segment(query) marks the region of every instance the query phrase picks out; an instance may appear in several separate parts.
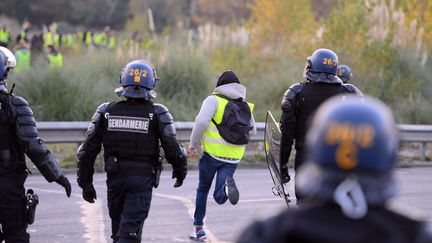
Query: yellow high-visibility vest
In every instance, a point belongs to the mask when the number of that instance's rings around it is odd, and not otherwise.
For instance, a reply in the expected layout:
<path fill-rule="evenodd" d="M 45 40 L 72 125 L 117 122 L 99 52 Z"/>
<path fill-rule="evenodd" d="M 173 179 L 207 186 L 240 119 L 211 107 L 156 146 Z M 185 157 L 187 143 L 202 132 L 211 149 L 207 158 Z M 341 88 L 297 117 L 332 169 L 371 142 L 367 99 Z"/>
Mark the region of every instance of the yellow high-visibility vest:
<path fill-rule="evenodd" d="M 63 59 L 62 54 L 58 53 L 56 55 L 49 53 L 48 55 L 49 63 L 49 67 L 52 68 L 62 68 L 63 66 Z"/>
<path fill-rule="evenodd" d="M 17 63 L 15 69 L 14 67 L 15 72 L 19 73 L 30 69 L 31 61 L 31 54 L 29 50 L 25 49 L 18 49 L 15 53 L 15 55 Z"/>
<path fill-rule="evenodd" d="M 204 151 L 211 155 L 222 158 L 227 158 L 239 160 L 243 158 L 245 151 L 246 145 L 237 145 L 231 144 L 225 141 L 219 133 L 215 125 L 210 121 L 208 127 L 203 136 L 202 143 Z M 218 104 L 217 110 L 213 117 L 213 118 L 217 124 L 221 123 L 224 114 L 225 108 L 229 101 L 219 96 L 214 96 L 217 100 Z M 252 113 L 254 106 L 254 104 L 248 102 L 249 107 Z"/>
<path fill-rule="evenodd" d="M 0 29 L 0 42 L 7 43 L 9 43 L 10 37 L 10 35 L 8 31 L 3 29 Z"/>

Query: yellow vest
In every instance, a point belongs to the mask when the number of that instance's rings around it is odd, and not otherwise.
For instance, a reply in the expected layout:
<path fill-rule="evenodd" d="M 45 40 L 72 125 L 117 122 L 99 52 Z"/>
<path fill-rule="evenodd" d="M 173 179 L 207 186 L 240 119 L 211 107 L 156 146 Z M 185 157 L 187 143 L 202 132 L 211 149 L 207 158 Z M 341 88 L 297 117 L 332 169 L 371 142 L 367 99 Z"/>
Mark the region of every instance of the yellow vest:
<path fill-rule="evenodd" d="M 49 53 L 48 55 L 49 63 L 49 67 L 52 68 L 62 68 L 63 66 L 63 58 L 61 54 L 59 53 L 56 55 Z"/>
<path fill-rule="evenodd" d="M 17 64 L 15 68 L 14 67 L 15 72 L 22 72 L 30 69 L 31 61 L 31 54 L 29 50 L 26 51 L 22 49 L 18 49 L 15 53 L 15 54 L 17 60 Z"/>
<path fill-rule="evenodd" d="M 0 42 L 7 43 L 9 43 L 10 35 L 8 31 L 6 30 L 1 29 L 0 32 Z"/>
<path fill-rule="evenodd" d="M 210 121 L 207 129 L 204 133 L 202 143 L 204 151 L 211 155 L 218 157 L 234 159 L 239 160 L 243 158 L 245 151 L 245 145 L 237 145 L 231 144 L 225 141 L 219 133 L 215 125 Z M 217 110 L 213 117 L 213 118 L 217 124 L 221 123 L 224 114 L 225 108 L 229 101 L 225 99 L 218 96 L 214 96 L 217 100 L 218 104 Z M 252 113 L 255 104 L 249 103 L 248 104 Z"/>

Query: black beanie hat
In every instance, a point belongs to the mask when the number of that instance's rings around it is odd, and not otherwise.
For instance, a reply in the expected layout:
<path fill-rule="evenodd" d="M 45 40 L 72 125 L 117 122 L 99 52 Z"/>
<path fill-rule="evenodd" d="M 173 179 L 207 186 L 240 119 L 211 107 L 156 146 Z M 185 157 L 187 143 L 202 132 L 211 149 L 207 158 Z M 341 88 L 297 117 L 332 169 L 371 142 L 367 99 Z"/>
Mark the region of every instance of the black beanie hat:
<path fill-rule="evenodd" d="M 217 82 L 217 83 L 216 87 L 220 87 L 219 86 L 231 83 L 240 83 L 240 82 L 237 76 L 233 71 L 229 70 L 227 70 L 220 76 Z"/>

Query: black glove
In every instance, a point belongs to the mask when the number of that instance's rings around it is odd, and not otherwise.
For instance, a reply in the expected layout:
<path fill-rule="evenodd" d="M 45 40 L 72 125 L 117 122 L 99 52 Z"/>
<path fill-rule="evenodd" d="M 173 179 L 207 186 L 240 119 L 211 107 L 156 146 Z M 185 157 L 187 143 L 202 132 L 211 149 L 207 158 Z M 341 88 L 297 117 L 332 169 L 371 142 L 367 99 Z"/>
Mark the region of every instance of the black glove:
<path fill-rule="evenodd" d="M 93 185 L 91 184 L 89 184 L 82 187 L 83 191 L 82 192 L 82 196 L 84 200 L 90 203 L 94 203 L 97 198 L 96 192 Z"/>
<path fill-rule="evenodd" d="M 290 180 L 291 179 L 288 173 L 288 170 L 284 171 L 283 169 L 281 175 L 281 180 L 282 184 L 288 183 Z"/>
<path fill-rule="evenodd" d="M 64 187 L 66 192 L 67 197 L 70 197 L 71 193 L 71 185 L 69 181 L 66 177 L 62 175 L 62 176 L 59 177 L 55 182 Z"/>
<path fill-rule="evenodd" d="M 172 176 L 172 178 L 176 178 L 176 183 L 175 181 L 174 187 L 179 187 L 183 184 L 183 180 L 185 179 L 186 174 L 184 173 L 182 173 L 180 177 L 178 174 L 178 172 L 173 171 Z"/>

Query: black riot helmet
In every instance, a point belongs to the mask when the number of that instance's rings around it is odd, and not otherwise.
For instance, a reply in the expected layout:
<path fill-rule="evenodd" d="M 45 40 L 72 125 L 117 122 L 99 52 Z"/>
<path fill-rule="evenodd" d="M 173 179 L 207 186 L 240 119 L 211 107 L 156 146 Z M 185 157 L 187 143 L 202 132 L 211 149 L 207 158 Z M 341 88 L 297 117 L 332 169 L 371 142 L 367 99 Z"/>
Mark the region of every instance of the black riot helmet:
<path fill-rule="evenodd" d="M 158 79 L 156 71 L 152 64 L 144 60 L 136 60 L 127 64 L 123 69 L 120 78 L 120 82 L 121 86 L 114 91 L 117 95 L 126 97 L 131 98 L 135 98 L 152 99 L 156 98 L 156 93 L 154 90 Z"/>
<path fill-rule="evenodd" d="M 337 83 L 342 83 L 342 81 L 337 77 L 338 57 L 332 50 L 322 48 L 314 51 L 312 56 L 306 58 L 306 63 L 304 72 L 304 76 L 310 81 L 314 82 Z"/>

